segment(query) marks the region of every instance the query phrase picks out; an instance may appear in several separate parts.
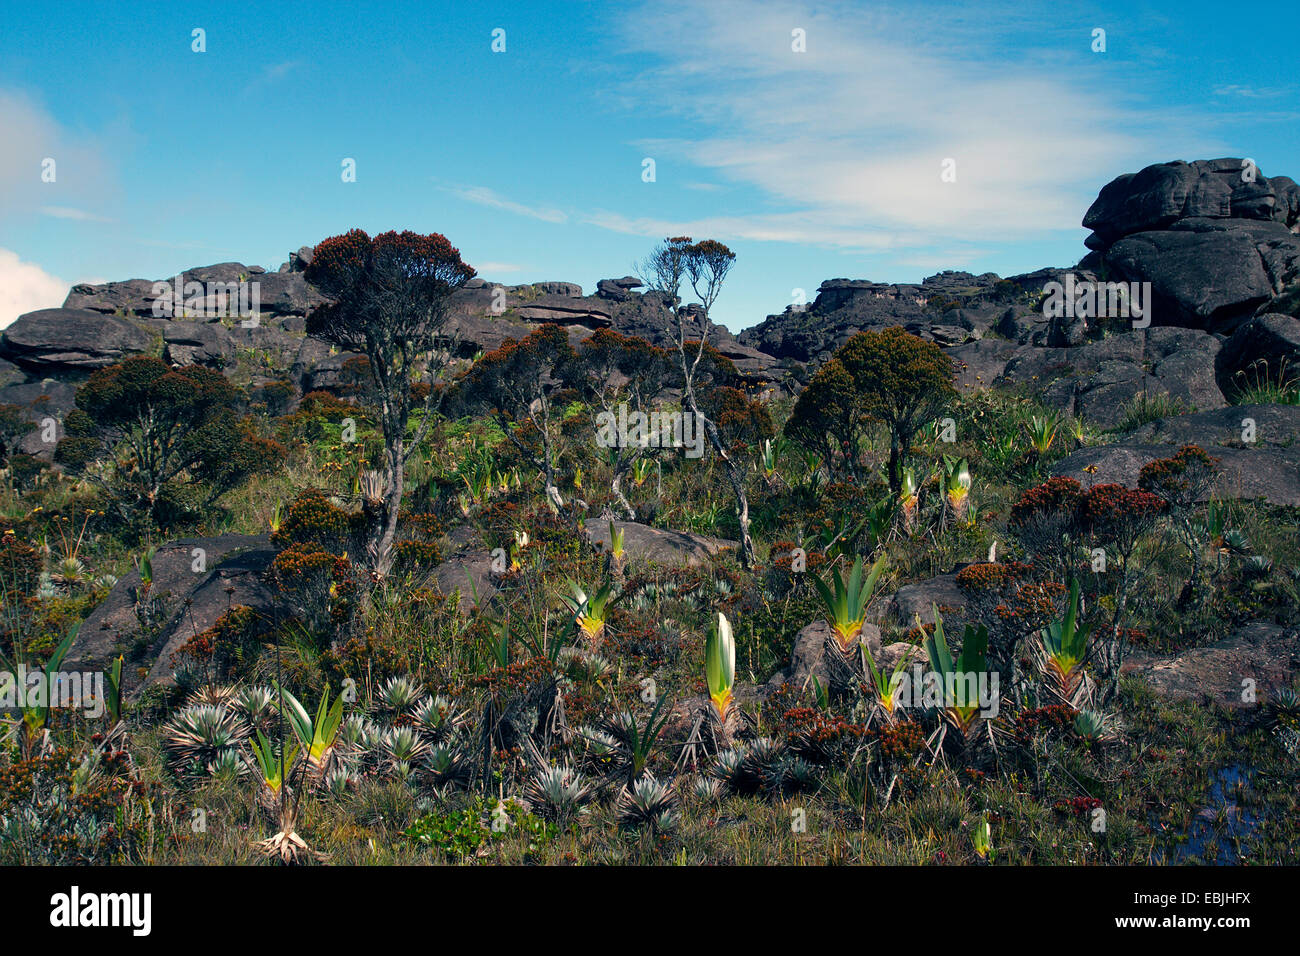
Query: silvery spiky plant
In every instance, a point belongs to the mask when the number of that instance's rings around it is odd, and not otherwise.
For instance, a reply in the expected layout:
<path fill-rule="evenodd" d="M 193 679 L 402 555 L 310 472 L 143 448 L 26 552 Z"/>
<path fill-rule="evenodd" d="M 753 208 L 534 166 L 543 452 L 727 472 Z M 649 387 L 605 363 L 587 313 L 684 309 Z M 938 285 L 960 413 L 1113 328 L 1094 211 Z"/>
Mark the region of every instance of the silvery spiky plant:
<path fill-rule="evenodd" d="M 234 693 L 232 700 L 233 706 L 251 726 L 268 730 L 268 724 L 276 716 L 274 692 L 269 687 L 253 685 L 241 688 Z"/>
<path fill-rule="evenodd" d="M 234 752 L 249 734 L 248 726 L 237 713 L 223 705 L 203 704 L 182 709 L 165 728 L 164 746 L 173 759 L 192 769 L 210 773 L 220 755 L 227 751 Z"/>
<path fill-rule="evenodd" d="M 746 783 L 745 744 L 740 744 L 733 748 L 719 753 L 716 761 L 711 771 L 712 775 L 723 785 L 733 791 L 739 791 L 743 789 Z"/>
<path fill-rule="evenodd" d="M 693 784 L 693 792 L 696 798 L 703 801 L 714 801 L 720 797 L 722 790 L 722 781 L 716 777 L 700 775 L 695 778 Z"/>
<path fill-rule="evenodd" d="M 185 706 L 194 707 L 206 705 L 214 706 L 232 703 L 236 693 L 236 689 L 228 685 L 205 685 L 195 689 L 186 699 Z"/>
<path fill-rule="evenodd" d="M 337 744 L 340 755 L 351 766 L 359 771 L 373 770 L 378 766 L 383 757 L 382 745 L 383 735 L 381 728 L 363 715 L 351 714 L 343 722 L 339 731 Z"/>
<path fill-rule="evenodd" d="M 538 772 L 528 784 L 525 795 L 540 816 L 557 821 L 563 821 L 585 812 L 585 807 L 593 795 L 592 789 L 583 774 L 565 765 L 548 767 Z"/>
<path fill-rule="evenodd" d="M 1108 729 L 1104 715 L 1094 710 L 1083 709 L 1078 712 L 1073 721 L 1073 728 L 1085 741 L 1096 742 L 1102 740 Z"/>
<path fill-rule="evenodd" d="M 359 782 L 353 772 L 342 766 L 335 766 L 323 778 L 321 784 L 321 793 L 336 797 L 342 797 Z"/>
<path fill-rule="evenodd" d="M 624 787 L 619 796 L 617 806 L 620 821 L 623 825 L 633 827 L 646 827 L 657 832 L 664 832 L 672 829 L 677 823 L 676 813 L 677 797 L 670 784 L 661 782 L 652 773 L 647 773 L 634 783 Z"/>
<path fill-rule="evenodd" d="M 453 744 L 441 744 L 433 746 L 421 767 L 422 771 L 436 790 L 440 791 L 466 785 L 471 778 L 473 770 L 473 762 L 467 757 L 466 752 Z"/>
<path fill-rule="evenodd" d="M 412 711 L 416 725 L 425 736 L 432 741 L 439 741 L 457 728 L 464 720 L 463 713 L 455 709 L 450 700 L 441 694 L 421 698 Z"/>
<path fill-rule="evenodd" d="M 806 761 L 792 754 L 779 742 L 763 737 L 720 753 L 711 774 L 731 791 L 740 794 L 764 793 L 778 795 L 792 790 L 805 789 L 815 783 L 815 775 L 812 767 Z"/>
<path fill-rule="evenodd" d="M 598 728 L 585 725 L 576 728 L 573 737 L 573 748 L 575 753 L 587 767 L 595 769 L 605 769 L 618 760 L 620 745 L 616 737 Z"/>
<path fill-rule="evenodd" d="M 557 656 L 557 663 L 565 676 L 575 683 L 582 684 L 595 682 L 612 670 L 612 664 L 605 658 L 593 652 L 577 647 L 570 646 L 562 649 Z"/>
<path fill-rule="evenodd" d="M 414 727 L 402 726 L 385 731 L 382 738 L 382 745 L 389 767 L 395 767 L 400 764 L 410 765 L 424 758 L 429 752 L 430 748 Z"/>
<path fill-rule="evenodd" d="M 215 776 L 225 776 L 234 777 L 245 771 L 245 764 L 239 752 L 234 748 L 227 748 L 219 751 L 210 763 L 209 772 Z"/>
<path fill-rule="evenodd" d="M 393 715 L 409 713 L 413 710 L 423 695 L 423 689 L 419 682 L 407 676 L 394 676 L 381 686 L 377 695 L 377 702 L 380 709 Z"/>

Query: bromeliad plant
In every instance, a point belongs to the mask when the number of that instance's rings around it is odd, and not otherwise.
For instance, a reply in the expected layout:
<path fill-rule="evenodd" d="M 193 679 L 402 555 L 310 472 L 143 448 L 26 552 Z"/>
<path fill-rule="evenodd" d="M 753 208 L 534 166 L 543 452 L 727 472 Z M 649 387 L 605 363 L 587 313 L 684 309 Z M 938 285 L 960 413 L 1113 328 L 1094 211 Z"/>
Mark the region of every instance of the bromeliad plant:
<path fill-rule="evenodd" d="M 610 552 L 615 561 L 620 562 L 624 561 L 625 553 L 624 543 L 625 539 L 625 529 L 617 527 L 614 521 L 610 519 L 609 524 L 609 530 L 611 543 L 610 548 Z"/>
<path fill-rule="evenodd" d="M 281 695 L 280 708 L 304 749 L 304 753 L 313 770 L 319 773 L 323 773 L 332 754 L 342 720 L 343 696 L 339 695 L 330 707 L 330 692 L 326 687 L 313 720 L 301 703 L 291 693 L 276 686 Z"/>
<path fill-rule="evenodd" d="M 604 633 L 607 611 L 613 597 L 611 585 L 606 584 L 590 593 L 576 582 L 569 581 L 572 596 L 563 596 L 562 600 L 573 615 L 579 631 L 593 649 L 599 646 Z"/>
<path fill-rule="evenodd" d="M 730 713 L 734 697 L 733 690 L 735 683 L 735 643 L 731 626 L 726 616 L 719 611 L 716 622 L 711 624 L 705 645 L 706 675 L 710 696 L 719 722 L 725 723 Z"/>
<path fill-rule="evenodd" d="M 19 680 L 25 680 L 30 673 L 20 641 L 16 642 L 14 662 L 10 662 L 0 654 L 0 662 L 5 668 L 0 674 L 0 698 L 16 700 L 21 716 L 22 733 L 21 740 L 21 751 L 25 757 L 30 757 L 41 747 L 52 708 L 60 691 L 51 677 L 60 671 L 63 659 L 72 645 L 79 628 L 79 623 L 71 627 L 63 639 L 55 648 L 39 672 L 40 682 L 37 686 L 19 686 Z"/>
<path fill-rule="evenodd" d="M 990 680 L 987 670 L 988 628 L 982 625 L 967 624 L 963 635 L 961 653 L 954 661 L 946 640 L 942 618 L 936 606 L 932 604 L 934 623 L 932 634 L 924 642 L 931 670 L 943 689 L 945 716 L 965 737 L 980 713 L 979 682 Z"/>
<path fill-rule="evenodd" d="M 911 535 L 915 527 L 919 503 L 919 486 L 915 470 L 911 467 L 907 467 L 901 472 L 900 486 L 898 494 L 898 504 L 903 519 L 902 524 L 906 534 Z"/>
<path fill-rule="evenodd" d="M 1073 703 L 1080 688 L 1082 677 L 1082 665 L 1086 657 L 1088 640 L 1093 626 L 1078 620 L 1079 608 L 1079 583 L 1072 578 L 1067 606 L 1063 617 L 1048 624 L 1040 633 L 1046 671 L 1057 694 L 1068 703 Z"/>
<path fill-rule="evenodd" d="M 279 754 L 259 728 L 256 732 L 256 739 L 248 741 L 254 758 L 253 767 L 264 787 L 260 794 L 261 802 L 271 808 L 278 806 L 285 777 L 293 768 L 300 749 L 296 743 Z"/>
<path fill-rule="evenodd" d="M 1055 439 L 1060 423 L 1059 417 L 1053 414 L 1042 416 L 1033 416 L 1026 426 L 1029 435 L 1031 446 L 1036 455 L 1041 457 L 1047 454 Z"/>
<path fill-rule="evenodd" d="M 958 459 L 943 455 L 943 476 L 945 499 L 948 511 L 952 516 L 954 521 L 960 524 L 966 522 L 969 509 L 969 496 L 972 484 L 972 479 L 967 458 Z"/>
<path fill-rule="evenodd" d="M 889 723 L 893 722 L 903 679 L 903 673 L 913 656 L 910 651 L 899 658 L 892 671 L 877 668 L 873 659 L 864 645 L 862 650 L 871 681 L 871 688 L 876 704 Z"/>
<path fill-rule="evenodd" d="M 841 652 L 847 652 L 857 638 L 866 619 L 866 612 L 886 563 L 885 555 L 881 555 L 875 562 L 864 578 L 862 557 L 858 556 L 855 560 L 847 586 L 837 567 L 832 570 L 832 588 L 815 575 L 810 575 L 827 612 L 827 620 L 833 631 Z"/>

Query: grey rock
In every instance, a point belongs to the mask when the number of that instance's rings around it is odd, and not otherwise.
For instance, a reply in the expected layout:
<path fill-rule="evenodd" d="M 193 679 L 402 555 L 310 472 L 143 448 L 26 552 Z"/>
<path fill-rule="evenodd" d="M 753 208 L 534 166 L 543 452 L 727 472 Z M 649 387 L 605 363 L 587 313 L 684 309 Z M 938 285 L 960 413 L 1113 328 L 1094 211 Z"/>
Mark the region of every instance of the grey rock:
<path fill-rule="evenodd" d="M 764 697 L 779 691 L 782 686 L 787 684 L 799 696 L 813 689 L 815 679 L 825 685 L 830 685 L 830 663 L 827 658 L 828 642 L 837 639 L 827 620 L 819 618 L 800 630 L 794 641 L 789 665 L 772 676 L 762 690 Z M 858 638 L 859 642 L 865 639 L 868 650 L 875 659 L 881 648 L 881 632 L 876 625 L 868 623 L 863 626 Z"/>
<path fill-rule="evenodd" d="M 153 581 L 149 592 L 141 592 L 141 578 L 134 570 L 122 576 L 107 596 L 83 621 L 64 664 L 68 670 L 103 670 L 119 653 L 125 654 L 124 683 L 133 693 L 152 683 L 171 683 L 174 651 L 193 636 L 209 628 L 232 606 L 244 605 L 269 612 L 274 605 L 260 580 L 275 552 L 265 535 L 225 535 L 217 537 L 181 539 L 158 547 L 152 559 Z M 157 635 L 140 648 L 141 623 L 136 611 L 138 601 L 155 600 L 165 623 Z M 196 548 L 204 550 L 206 571 L 195 572 Z M 227 595 L 226 587 L 235 587 L 235 594 Z M 147 678 L 141 679 L 140 670 L 146 670 Z"/>
<path fill-rule="evenodd" d="M 614 526 L 623 532 L 626 557 L 631 561 L 644 561 L 657 564 L 694 566 L 705 564 L 722 551 L 738 547 L 738 542 L 687 532 L 655 528 L 635 522 L 615 521 Z M 585 520 L 585 535 L 592 544 L 608 549 L 611 543 L 608 521 L 596 518 Z"/>
<path fill-rule="evenodd" d="M 1219 475 L 1211 494 L 1222 498 L 1245 499 L 1262 499 L 1273 505 L 1300 506 L 1300 448 L 1261 447 L 1257 448 L 1215 447 L 1208 433 L 1197 444 L 1219 460 Z M 1085 487 L 1108 483 L 1117 483 L 1135 489 L 1142 466 L 1152 461 L 1172 456 L 1178 449 L 1173 444 L 1122 443 L 1078 450 L 1054 465 L 1051 473 L 1073 478 Z M 1094 474 L 1084 470 L 1092 466 L 1096 467 Z"/>
<path fill-rule="evenodd" d="M 1255 317 L 1235 331 L 1224 344 L 1218 357 L 1217 366 L 1220 380 L 1226 390 L 1230 390 L 1237 386 L 1251 383 L 1274 382 L 1300 377 L 1300 319 L 1287 315 L 1271 313 Z"/>
<path fill-rule="evenodd" d="M 154 345 L 148 334 L 125 320 L 89 310 L 59 308 L 41 310 L 20 316 L 0 334 L 0 356 L 36 375 L 85 374 L 118 362 L 133 355 L 147 353 Z"/>
<path fill-rule="evenodd" d="M 1300 670 L 1300 631 L 1264 622 L 1254 622 L 1240 628 L 1230 636 L 1207 646 L 1190 648 L 1170 658 L 1158 658 L 1145 655 L 1133 655 L 1125 662 L 1124 671 L 1143 677 L 1160 695 L 1177 700 L 1207 701 L 1232 710 L 1258 705 L 1242 699 L 1243 682 L 1250 680 L 1263 697 L 1267 692 L 1288 687 Z"/>

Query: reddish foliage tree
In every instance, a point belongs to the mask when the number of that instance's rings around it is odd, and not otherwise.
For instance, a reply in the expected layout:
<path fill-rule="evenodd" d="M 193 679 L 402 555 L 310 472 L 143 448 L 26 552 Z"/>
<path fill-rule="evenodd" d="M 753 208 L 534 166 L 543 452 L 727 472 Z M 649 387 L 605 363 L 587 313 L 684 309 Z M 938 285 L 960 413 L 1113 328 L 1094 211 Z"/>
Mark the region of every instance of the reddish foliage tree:
<path fill-rule="evenodd" d="M 476 274 L 443 235 L 388 231 L 371 239 L 363 230 L 357 229 L 324 240 L 316 248 L 304 278 L 332 300 L 308 316 L 307 332 L 344 349 L 360 352 L 367 357 L 385 445 L 385 459 L 378 500 L 366 502 L 370 528 L 365 550 L 370 569 L 382 575 L 392 566 L 394 538 L 403 494 L 404 464 L 422 443 L 432 419 L 432 404 L 444 391 L 433 387 L 426 394 L 423 417 L 414 436 L 408 440 L 407 432 L 412 409 L 412 382 L 432 364 L 435 347 L 448 344 L 444 332 L 452 295 Z"/>
<path fill-rule="evenodd" d="M 467 407 L 485 409 L 497 419 L 507 437 L 520 453 L 544 474 L 547 497 L 557 509 L 565 506 L 556 482 L 550 400 L 552 389 L 562 385 L 573 372 L 574 352 L 562 327 L 546 324 L 521 340 L 508 339 L 497 349 L 481 357 L 456 385 L 457 399 Z M 542 446 L 538 449 L 526 443 L 519 427 L 531 421 L 535 426 Z"/>
<path fill-rule="evenodd" d="M 197 513 L 250 474 L 271 469 L 286 453 L 277 443 L 257 436 L 250 421 L 240 416 L 243 396 L 220 372 L 198 366 L 173 369 L 156 358 L 139 356 L 96 371 L 77 391 L 76 406 L 65 419 L 65 436 L 56 449 L 55 460 L 104 487 L 122 519 L 131 522 L 142 513 L 155 523 L 162 517 L 175 517 L 172 506 L 187 501 L 189 510 Z M 111 459 L 116 466 L 103 471 L 89 467 Z"/>
<path fill-rule="evenodd" d="M 573 366 L 572 382 L 608 415 L 617 417 L 619 404 L 626 403 L 630 412 L 648 413 L 672 381 L 673 365 L 670 353 L 635 336 L 625 336 L 611 329 L 601 329 L 579 344 Z M 657 449 L 639 444 L 617 442 L 609 451 L 612 469 L 611 492 L 624 517 L 635 521 L 635 510 L 622 491 L 622 481 L 637 459 L 655 453 Z"/>

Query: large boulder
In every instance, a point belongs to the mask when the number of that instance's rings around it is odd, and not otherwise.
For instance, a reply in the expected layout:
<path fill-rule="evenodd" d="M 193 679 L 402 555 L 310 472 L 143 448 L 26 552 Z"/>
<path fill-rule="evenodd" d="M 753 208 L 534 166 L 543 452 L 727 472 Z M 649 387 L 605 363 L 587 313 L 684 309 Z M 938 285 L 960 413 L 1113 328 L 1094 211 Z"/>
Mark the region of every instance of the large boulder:
<path fill-rule="evenodd" d="M 469 526 L 463 525 L 451 530 L 447 537 L 451 550 L 444 561 L 434 569 L 433 575 L 438 591 L 447 596 L 458 593 L 458 608 L 467 613 L 476 605 L 485 606 L 492 602 L 498 593 L 490 550 L 477 531 Z"/>
<path fill-rule="evenodd" d="M 597 295 L 603 298 L 618 302 L 627 301 L 633 298 L 632 290 L 642 287 L 644 282 L 634 276 L 627 276 L 619 279 L 601 279 L 597 284 Z"/>
<path fill-rule="evenodd" d="M 1256 448 L 1214 447 L 1202 437 L 1201 447 L 1218 459 L 1218 477 L 1213 489 L 1206 496 L 1251 500 L 1262 499 L 1273 505 L 1300 506 L 1300 448 L 1260 447 Z M 1052 474 L 1073 478 L 1085 487 L 1113 482 L 1135 489 L 1142 466 L 1158 459 L 1170 457 L 1178 451 L 1176 445 L 1127 442 L 1078 450 L 1057 463 L 1052 470 Z"/>
<path fill-rule="evenodd" d="M 21 437 L 15 447 L 16 451 L 51 461 L 58 441 L 63 437 L 62 423 L 65 416 L 74 407 L 76 390 L 74 385 L 50 379 L 37 382 L 31 382 L 0 387 L 0 404 L 17 406 L 22 419 L 36 426 Z"/>
<path fill-rule="evenodd" d="M 1102 427 L 1117 426 L 1133 403 L 1143 395 L 1150 399 L 1162 394 L 1181 404 L 1188 412 L 1222 408 L 1226 404 L 1216 376 L 1216 358 L 1221 346 L 1217 338 L 1201 330 L 1164 327 L 1119 332 L 1074 348 L 1050 348 L 1023 344 L 1007 357 L 1002 374 L 984 383 L 1033 388 L 1045 402 Z"/>
<path fill-rule="evenodd" d="M 231 607 L 242 605 L 270 613 L 274 604 L 261 579 L 275 553 L 265 535 L 227 535 L 179 540 L 157 547 L 152 559 L 153 578 L 150 588 L 144 591 L 138 570 L 123 575 L 106 598 L 83 621 L 63 666 L 70 670 L 105 670 L 118 654 L 124 655 L 124 683 L 132 692 L 152 683 L 170 683 L 175 651 L 192 637 L 211 627 Z"/>
<path fill-rule="evenodd" d="M 1177 221 L 1193 217 L 1236 218 L 1278 222 L 1287 227 L 1294 226 L 1300 213 L 1300 192 L 1289 177 L 1265 178 L 1244 159 L 1225 158 L 1190 162 L 1176 161 L 1149 166 L 1138 172 L 1121 175 L 1105 186 L 1084 216 L 1083 226 L 1094 231 L 1085 244 L 1099 250 L 1132 233 L 1163 229 Z"/>
<path fill-rule="evenodd" d="M 291 315 L 304 316 L 312 308 L 324 302 L 325 298 L 305 281 L 301 269 L 304 250 L 310 262 L 310 249 L 305 247 L 278 272 L 269 274 L 260 266 L 229 262 L 191 268 L 174 277 L 160 280 L 135 279 L 101 284 L 80 284 L 72 288 L 64 304 L 65 308 L 90 310 L 110 314 L 160 318 L 182 317 L 185 306 L 196 306 L 194 293 L 183 288 L 188 283 L 201 283 L 205 292 L 199 305 L 212 315 L 236 311 L 237 297 L 232 291 L 241 283 L 248 283 L 248 300 L 256 293 L 260 313 L 266 318 Z M 178 282 L 182 291 L 178 302 L 176 292 Z M 222 299 L 222 289 L 229 298 L 227 302 Z"/>
<path fill-rule="evenodd" d="M 1221 384 L 1227 392 L 1244 385 L 1272 382 L 1279 383 L 1285 379 L 1300 377 L 1300 319 L 1289 315 L 1270 313 L 1255 317 L 1235 331 L 1223 345 L 1216 362 Z"/>
<path fill-rule="evenodd" d="M 1103 188 L 1082 222 L 1094 231 L 1085 242 L 1094 251 L 1082 262 L 1104 269 L 1110 281 L 1150 282 L 1152 291 L 1151 318 L 1157 325 L 1178 325 L 1230 332 L 1257 311 L 1291 312 L 1300 304 L 1300 188 L 1289 177 L 1266 178 L 1248 162 L 1238 158 L 1159 164 L 1119 177 Z"/>
<path fill-rule="evenodd" d="M 622 531 L 624 536 L 623 545 L 627 559 L 634 561 L 644 561 L 658 564 L 695 566 L 705 564 L 724 550 L 738 548 L 738 542 L 688 532 L 655 528 L 635 522 L 613 521 L 614 527 Z M 608 549 L 611 545 L 610 522 L 597 518 L 586 519 L 584 527 L 587 539 L 593 544 Z"/>
<path fill-rule="evenodd" d="M 1128 436 L 1129 441 L 1177 445 L 1197 444 L 1216 454 L 1215 446 L 1241 446 L 1246 443 L 1242 436 L 1249 436 L 1252 444 L 1264 447 L 1286 448 L 1295 444 L 1300 437 L 1300 406 L 1273 404 L 1249 404 L 1185 415 L 1173 416 L 1145 424 Z"/>
<path fill-rule="evenodd" d="M 918 617 L 924 626 L 934 625 L 934 608 L 947 621 L 951 618 L 955 620 L 963 618 L 966 606 L 966 597 L 957 585 L 955 574 L 946 574 L 900 587 L 882 609 L 899 627 L 908 628 L 914 625 Z"/>
<path fill-rule="evenodd" d="M 1271 691 L 1288 687 L 1300 670 L 1300 631 L 1265 622 L 1255 622 L 1243 626 L 1230 636 L 1212 644 L 1183 651 L 1171 658 L 1132 655 L 1123 669 L 1142 677 L 1162 696 L 1199 702 L 1206 701 L 1231 709 L 1254 707 Z"/>
<path fill-rule="evenodd" d="M 26 379 L 26 373 L 21 369 L 12 363 L 0 358 L 0 388 L 11 385 L 23 383 Z"/>
<path fill-rule="evenodd" d="M 164 350 L 164 360 L 174 365 L 184 366 L 197 364 L 220 370 L 234 363 L 235 347 L 228 330 L 220 323 L 202 323 L 181 321 L 167 323 L 163 330 Z"/>
<path fill-rule="evenodd" d="M 132 356 L 151 352 L 155 342 L 149 334 L 126 320 L 88 310 L 57 308 L 40 310 L 22 315 L 0 334 L 0 356 L 37 375 L 84 375 Z"/>
<path fill-rule="evenodd" d="M 794 641 L 789 665 L 773 674 L 761 692 L 765 696 L 774 694 L 785 684 L 798 695 L 813 689 L 814 679 L 824 685 L 829 685 L 831 676 L 831 661 L 827 659 L 828 642 L 836 639 L 830 624 L 824 619 L 819 618 L 800 630 Z M 877 663 L 881 661 L 881 631 L 876 625 L 867 622 L 859 633 L 859 641 L 865 640 L 867 649 Z"/>
<path fill-rule="evenodd" d="M 1197 219 L 1180 220 L 1165 231 L 1134 233 L 1107 247 L 1102 257 L 1114 280 L 1151 283 L 1150 313 L 1153 324 L 1186 326 L 1216 331 L 1229 331 L 1282 291 L 1288 279 L 1300 270 L 1300 239 L 1279 222 L 1268 221 Z"/>

